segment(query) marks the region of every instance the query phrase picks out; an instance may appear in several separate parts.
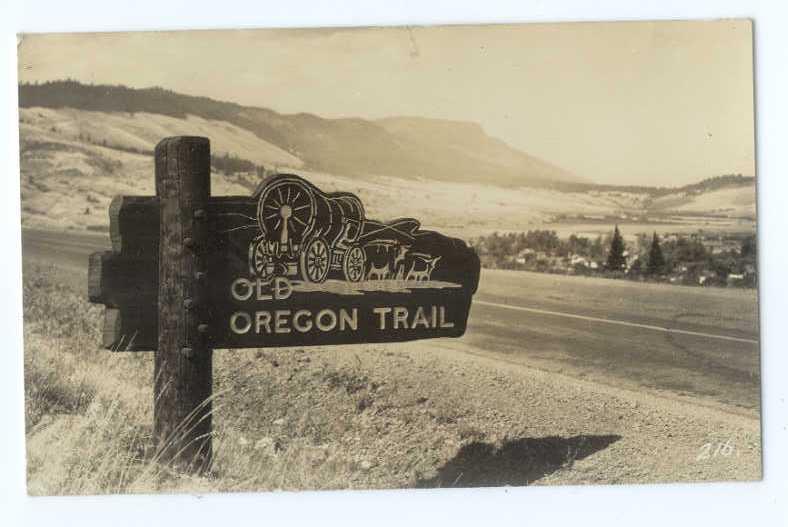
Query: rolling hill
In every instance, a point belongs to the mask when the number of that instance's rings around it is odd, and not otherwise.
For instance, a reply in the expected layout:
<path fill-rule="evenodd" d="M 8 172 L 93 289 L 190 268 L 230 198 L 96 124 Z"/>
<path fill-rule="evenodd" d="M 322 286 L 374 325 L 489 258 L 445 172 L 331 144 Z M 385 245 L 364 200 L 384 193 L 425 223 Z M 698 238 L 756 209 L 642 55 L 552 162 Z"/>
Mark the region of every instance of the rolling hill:
<path fill-rule="evenodd" d="M 676 213 L 699 214 L 732 217 L 740 217 L 755 218 L 756 202 L 756 194 L 753 180 L 749 184 L 735 185 L 695 192 L 689 192 L 681 190 L 655 199 L 650 206 L 650 210 Z"/>
<path fill-rule="evenodd" d="M 57 109 L 68 108 L 109 113 L 160 115 L 183 120 L 197 119 L 221 121 L 250 133 L 267 144 L 292 157 L 294 165 L 314 170 L 359 177 L 380 176 L 460 182 L 484 182 L 488 184 L 508 186 L 545 186 L 557 182 L 581 182 L 580 178 L 566 171 L 511 147 L 500 140 L 488 136 L 478 124 L 445 120 L 402 117 L 375 121 L 357 118 L 329 119 L 310 114 L 281 114 L 266 108 L 248 107 L 201 97 L 188 96 L 159 88 L 135 89 L 122 86 L 86 85 L 73 81 L 57 81 L 41 84 L 20 84 L 19 103 L 22 108 L 40 107 Z"/>
<path fill-rule="evenodd" d="M 521 229 L 541 223 L 558 209 L 600 214 L 620 209 L 629 200 L 585 193 L 566 193 L 547 188 L 507 187 L 478 182 L 461 182 L 369 175 L 363 177 L 299 168 L 300 159 L 254 136 L 248 137 L 243 130 L 228 123 L 189 115 L 179 118 L 158 114 L 91 111 L 68 108 L 59 109 L 32 107 L 20 109 L 20 147 L 22 222 L 24 226 L 38 228 L 105 230 L 108 220 L 106 210 L 114 194 L 149 195 L 154 193 L 154 171 L 152 150 L 158 138 L 168 135 L 198 132 L 211 138 L 214 153 L 230 153 L 266 166 L 295 172 L 307 178 L 325 191 L 352 191 L 361 198 L 370 217 L 382 220 L 409 216 L 421 219 L 426 226 L 459 236 L 496 229 Z M 215 169 L 212 176 L 212 195 L 248 195 L 260 180 L 256 173 L 229 174 Z"/>
<path fill-rule="evenodd" d="M 248 195 L 262 177 L 253 167 L 262 165 L 269 171 L 299 173 L 326 191 L 353 191 L 363 200 L 369 217 L 383 220 L 399 217 L 416 217 L 427 227 L 464 238 L 497 231 L 518 231 L 536 228 L 555 228 L 562 232 L 581 232 L 573 225 L 593 222 L 602 231 L 617 221 L 663 223 L 672 231 L 682 221 L 685 229 L 711 228 L 698 217 L 713 218 L 714 225 L 736 223 L 750 229 L 755 218 L 755 178 L 736 175 L 719 176 L 678 188 L 599 185 L 564 179 L 564 172 L 487 136 L 480 126 L 472 123 L 408 117 L 389 118 L 372 121 L 357 119 L 324 119 L 308 114 L 284 115 L 262 108 L 250 108 L 203 98 L 183 96 L 159 89 L 136 90 L 120 87 L 96 87 L 67 82 L 21 86 L 19 110 L 22 218 L 24 227 L 106 230 L 108 219 L 106 209 L 114 194 L 153 194 L 153 147 L 163 137 L 173 135 L 202 135 L 210 137 L 214 156 L 227 156 L 251 164 L 251 171 L 224 169 L 216 162 L 212 179 L 213 195 Z"/>
<path fill-rule="evenodd" d="M 212 154 L 217 155 L 231 154 L 263 166 L 286 166 L 292 168 L 303 167 L 303 160 L 262 139 L 247 130 L 226 122 L 207 119 L 189 114 L 181 118 L 160 114 L 142 112 L 132 113 L 89 111 L 70 108 L 25 108 L 20 111 L 21 125 L 36 128 L 48 128 L 59 133 L 60 137 L 80 142 L 91 143 L 132 152 L 151 153 L 158 142 L 165 137 L 179 135 L 201 135 L 210 137 Z"/>

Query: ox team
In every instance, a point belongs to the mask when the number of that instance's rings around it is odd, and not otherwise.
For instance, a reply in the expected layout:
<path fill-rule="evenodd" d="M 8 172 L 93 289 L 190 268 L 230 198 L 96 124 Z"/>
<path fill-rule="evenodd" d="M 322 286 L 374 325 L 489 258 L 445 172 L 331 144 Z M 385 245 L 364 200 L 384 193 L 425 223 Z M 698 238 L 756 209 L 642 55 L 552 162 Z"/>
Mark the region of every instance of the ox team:
<path fill-rule="evenodd" d="M 230 330 L 236 334 L 284 334 L 293 332 L 306 333 L 312 332 L 355 331 L 359 330 L 359 307 L 345 308 L 304 309 L 283 309 L 244 311 L 237 311 L 231 315 L 229 322 Z M 411 308 L 400 306 L 378 306 L 370 308 L 376 325 L 372 328 L 363 328 L 364 332 L 371 329 L 384 330 L 400 330 L 443 329 L 454 328 L 454 323 L 448 319 L 445 306 L 430 305 Z M 234 280 L 229 291 L 233 299 L 237 301 L 261 302 L 286 300 L 292 293 L 292 285 L 286 278 L 278 277 L 271 282 L 241 278 Z"/>

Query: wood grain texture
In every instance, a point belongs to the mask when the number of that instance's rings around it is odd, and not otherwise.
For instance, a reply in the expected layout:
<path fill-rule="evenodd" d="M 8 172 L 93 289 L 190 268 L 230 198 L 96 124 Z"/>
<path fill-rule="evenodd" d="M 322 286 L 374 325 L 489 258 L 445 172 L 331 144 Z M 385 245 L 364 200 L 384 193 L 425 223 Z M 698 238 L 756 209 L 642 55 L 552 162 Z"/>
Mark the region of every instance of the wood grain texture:
<path fill-rule="evenodd" d="M 102 344 L 104 348 L 115 352 L 132 351 L 148 351 L 155 350 L 157 345 L 158 325 L 158 317 L 155 309 L 145 308 L 125 307 L 121 309 L 113 308 L 106 308 L 104 318 L 104 324 L 102 332 Z"/>
<path fill-rule="evenodd" d="M 154 196 L 115 196 L 110 205 L 110 236 L 113 251 L 126 256 L 157 259 L 159 254 L 159 225 L 160 219 L 159 198 Z M 220 231 L 223 224 L 231 227 L 239 227 L 239 221 L 247 224 L 255 221 L 257 201 L 249 196 L 222 196 L 210 198 L 206 205 L 206 217 L 210 232 Z M 207 239 L 209 244 L 213 240 Z"/>
<path fill-rule="evenodd" d="M 195 218 L 195 210 L 205 210 L 210 194 L 210 149 L 208 139 L 199 137 L 175 137 L 165 139 L 156 146 L 155 157 L 156 189 L 159 200 L 158 317 L 158 348 L 155 355 L 154 382 L 154 436 L 161 459 L 198 472 L 209 468 L 212 456 L 211 438 L 212 350 L 198 331 L 206 298 L 201 287 L 193 278 L 196 272 L 206 269 L 205 245 L 207 230 L 203 220 Z"/>
<path fill-rule="evenodd" d="M 111 251 L 92 253 L 89 258 L 88 279 L 88 297 L 91 302 L 103 304 L 108 307 L 117 308 L 126 306 L 155 308 L 158 300 L 158 259 L 130 257 Z"/>
<path fill-rule="evenodd" d="M 137 257 L 156 257 L 158 253 L 158 242 L 159 210 L 158 197 L 142 196 L 115 196 L 111 202 L 109 209 L 109 232 L 113 251 L 120 254 Z"/>

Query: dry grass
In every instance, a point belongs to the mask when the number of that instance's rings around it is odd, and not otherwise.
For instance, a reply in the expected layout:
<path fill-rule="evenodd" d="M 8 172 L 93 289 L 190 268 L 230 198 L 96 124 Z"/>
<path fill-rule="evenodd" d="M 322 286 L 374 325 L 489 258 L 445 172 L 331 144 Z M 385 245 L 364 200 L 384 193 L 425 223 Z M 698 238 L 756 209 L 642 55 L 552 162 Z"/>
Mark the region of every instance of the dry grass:
<path fill-rule="evenodd" d="M 381 383 L 372 380 L 356 365 L 309 364 L 321 352 L 297 350 L 218 352 L 214 358 L 214 465 L 204 477 L 188 476 L 158 462 L 152 441 L 153 369 L 152 353 L 113 353 L 99 348 L 102 308 L 88 304 L 82 295 L 66 286 L 58 285 L 52 269 L 33 267 L 25 269 L 24 282 L 26 418 L 29 493 L 35 495 L 59 495 L 137 492 L 189 492 L 390 487 L 410 486 L 434 465 L 434 459 L 411 448 L 411 459 L 378 460 L 361 445 L 367 440 L 380 440 L 379 424 L 369 409 L 376 404 Z M 397 417 L 403 427 L 395 434 L 419 442 L 434 434 L 408 415 L 421 402 L 417 400 L 376 405 L 375 411 L 397 414 L 404 407 L 406 413 Z M 477 435 L 457 426 L 451 436 L 471 439 Z M 454 416 L 438 416 L 436 423 L 455 423 Z M 395 462 L 413 469 L 390 468 Z M 405 426 L 419 429 L 418 435 Z"/>
<path fill-rule="evenodd" d="M 348 465 L 346 460 L 315 440 L 326 433 L 321 429 L 327 424 L 313 415 L 305 414 L 301 422 L 289 423 L 286 438 L 275 439 L 264 437 L 246 439 L 241 431 L 249 416 L 223 407 L 221 397 L 217 398 L 216 411 L 225 414 L 216 427 L 214 469 L 205 477 L 187 477 L 157 462 L 151 439 L 152 407 L 152 353 L 113 353 L 98 349 L 101 308 L 87 303 L 74 291 L 54 283 L 47 268 L 26 269 L 24 285 L 26 426 L 28 461 L 28 491 L 32 495 L 167 491 L 221 491 L 288 488 L 333 488 L 344 486 Z"/>
<path fill-rule="evenodd" d="M 117 357 L 98 349 L 101 308 L 89 304 L 67 287 L 56 285 L 50 276 L 51 270 L 36 268 L 25 270 L 24 282 L 26 423 L 28 458 L 28 490 L 30 494 L 87 494 L 122 491 L 151 470 L 147 463 L 150 428 L 149 390 L 144 388 L 144 378 L 150 378 L 152 365 L 149 357 L 140 354 Z"/>

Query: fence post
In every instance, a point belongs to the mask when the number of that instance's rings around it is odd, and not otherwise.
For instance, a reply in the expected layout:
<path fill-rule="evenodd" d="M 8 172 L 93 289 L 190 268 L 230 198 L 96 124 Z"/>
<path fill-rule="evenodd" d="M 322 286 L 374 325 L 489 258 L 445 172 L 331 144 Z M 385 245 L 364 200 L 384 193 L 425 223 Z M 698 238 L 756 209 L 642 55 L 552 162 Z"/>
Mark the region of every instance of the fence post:
<path fill-rule="evenodd" d="M 160 210 L 158 278 L 158 346 L 155 356 L 154 379 L 154 439 L 160 460 L 173 463 L 186 470 L 203 471 L 210 466 L 212 455 L 211 437 L 212 351 L 206 336 L 209 330 L 204 279 L 206 270 L 208 233 L 206 213 L 210 192 L 210 144 L 206 137 L 171 137 L 161 141 L 155 148 L 155 178 Z"/>

